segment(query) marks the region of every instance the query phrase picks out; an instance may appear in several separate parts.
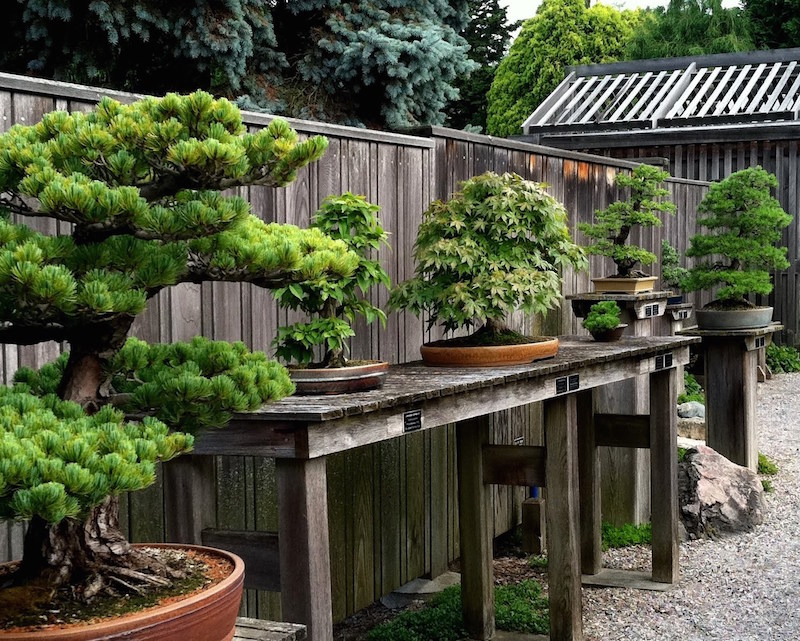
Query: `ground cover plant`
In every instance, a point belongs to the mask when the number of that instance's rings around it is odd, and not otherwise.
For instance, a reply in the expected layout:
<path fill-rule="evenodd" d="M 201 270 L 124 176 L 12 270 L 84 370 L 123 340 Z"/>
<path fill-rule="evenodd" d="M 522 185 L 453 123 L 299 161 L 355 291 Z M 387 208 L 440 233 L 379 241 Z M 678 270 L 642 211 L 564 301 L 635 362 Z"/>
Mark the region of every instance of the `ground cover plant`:
<path fill-rule="evenodd" d="M 232 411 L 248 410 L 291 393 L 293 387 L 284 368 L 242 345 L 195 339 L 190 344 L 150 345 L 126 337 L 135 318 L 159 291 L 182 282 L 236 281 L 274 289 L 290 283 L 350 276 L 359 257 L 320 231 L 265 223 L 251 215 L 247 201 L 221 191 L 245 185 L 280 186 L 290 182 L 301 167 L 319 158 L 326 148 L 325 138 L 313 137 L 303 142 L 285 122 L 277 119 L 260 132 L 246 133 L 237 107 L 200 92 L 186 96 L 170 95 L 126 105 L 104 98 L 91 113 L 50 112 L 35 126 L 15 126 L 0 137 L 0 319 L 0 341 L 27 345 L 53 340 L 67 343 L 69 353 L 38 372 L 20 370 L 13 388 L 0 388 L 0 518 L 29 520 L 21 565 L 0 597 L 14 603 L 14 591 L 69 589 L 79 600 L 126 590 L 138 591 L 169 572 L 129 545 L 118 528 L 116 504 L 119 494 L 153 484 L 156 463 L 190 450 L 193 440 L 190 431 L 223 423 Z M 70 223 L 70 235 L 48 235 L 34 229 L 41 218 Z M 140 415 L 140 420 L 126 420 L 122 410 Z"/>
<path fill-rule="evenodd" d="M 560 303 L 561 269 L 583 269 L 586 263 L 582 250 L 571 240 L 565 209 L 538 184 L 526 180 L 515 174 L 497 174 L 489 172 L 461 183 L 459 191 L 448 201 L 435 201 L 424 214 L 415 245 L 415 276 L 396 287 L 390 296 L 390 306 L 395 309 L 407 309 L 418 315 L 428 313 L 429 327 L 439 323 L 448 332 L 484 323 L 473 336 L 471 344 L 501 344 L 505 341 L 526 343 L 529 339 L 512 337 L 505 321 L 517 309 L 530 313 L 544 313 Z"/>
<path fill-rule="evenodd" d="M 603 521 L 601 530 L 602 534 L 602 545 L 604 550 L 612 548 L 626 547 L 632 545 L 651 544 L 652 540 L 652 526 L 650 522 L 637 525 L 631 524 L 625 524 L 621 526 L 616 526 Z"/>
<path fill-rule="evenodd" d="M 629 243 L 630 232 L 636 227 L 645 228 L 663 225 L 659 215 L 666 213 L 674 213 L 675 205 L 666 198 L 669 193 L 663 186 L 663 182 L 669 177 L 669 173 L 649 165 L 640 165 L 629 175 L 621 173 L 616 176 L 615 185 L 628 191 L 628 197 L 616 201 L 603 210 L 595 212 L 595 223 L 582 223 L 577 226 L 591 241 L 587 248 L 588 253 L 611 258 L 617 267 L 615 277 L 627 278 L 644 275 L 633 269 L 637 264 L 648 265 L 656 262 L 657 258 L 653 253 Z"/>
<path fill-rule="evenodd" d="M 698 206 L 698 223 L 705 231 L 692 237 L 687 255 L 697 259 L 686 280 L 686 291 L 718 288 L 715 294 L 716 298 L 703 309 L 745 309 L 755 306 L 744 297 L 750 294 L 768 295 L 773 289 L 769 270 L 780 270 L 788 267 L 787 248 L 775 246 L 781 240 L 781 230 L 791 222 L 791 218 L 769 191 L 778 187 L 777 179 L 759 166 L 736 172 L 721 182 L 712 184 L 707 194 Z"/>
<path fill-rule="evenodd" d="M 800 352 L 795 347 L 770 343 L 766 348 L 766 361 L 768 366 L 773 373 L 787 373 L 800 371 Z"/>
<path fill-rule="evenodd" d="M 694 401 L 705 404 L 705 395 L 703 389 L 695 377 L 690 372 L 684 372 L 684 390 L 678 397 L 678 404 Z"/>
<path fill-rule="evenodd" d="M 339 240 L 360 258 L 351 275 L 335 279 L 321 279 L 299 283 L 291 283 L 277 290 L 276 295 L 281 306 L 305 312 L 311 320 L 280 328 L 276 339 L 277 355 L 286 361 L 314 367 L 343 367 L 348 364 L 345 355 L 348 338 L 355 335 L 351 325 L 359 315 L 369 323 L 379 319 L 385 326 L 386 314 L 365 298 L 373 287 L 379 285 L 390 287 L 389 276 L 377 260 L 370 255 L 384 245 L 388 247 L 388 234 L 380 225 L 377 215 L 380 207 L 370 204 L 364 197 L 348 193 L 325 199 L 312 219 L 311 227 Z M 319 346 L 323 352 L 321 361 L 314 363 L 314 350 Z"/>

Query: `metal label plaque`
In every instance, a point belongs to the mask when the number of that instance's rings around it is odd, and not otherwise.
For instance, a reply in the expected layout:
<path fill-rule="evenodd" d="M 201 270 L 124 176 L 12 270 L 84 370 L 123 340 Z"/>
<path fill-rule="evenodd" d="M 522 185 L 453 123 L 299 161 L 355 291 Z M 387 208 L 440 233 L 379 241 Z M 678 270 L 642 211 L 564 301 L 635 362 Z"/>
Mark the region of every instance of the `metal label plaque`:
<path fill-rule="evenodd" d="M 404 412 L 403 417 L 403 423 L 404 433 L 407 433 L 420 430 L 422 427 L 422 409 L 415 409 Z"/>

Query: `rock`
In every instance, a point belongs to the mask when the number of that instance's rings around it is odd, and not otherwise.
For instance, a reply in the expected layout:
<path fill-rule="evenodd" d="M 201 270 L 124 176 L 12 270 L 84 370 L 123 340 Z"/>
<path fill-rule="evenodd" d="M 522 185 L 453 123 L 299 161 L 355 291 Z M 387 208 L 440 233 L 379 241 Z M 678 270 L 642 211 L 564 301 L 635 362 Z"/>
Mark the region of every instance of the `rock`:
<path fill-rule="evenodd" d="M 751 530 L 762 522 L 765 508 L 764 494 L 761 482 L 757 475 L 747 468 L 734 464 L 707 446 L 701 445 L 687 451 L 683 461 L 679 462 L 679 498 L 680 516 L 689 538 L 712 538 L 727 534 Z"/>
<path fill-rule="evenodd" d="M 677 426 L 678 434 L 681 437 L 695 440 L 704 441 L 706 437 L 706 426 L 704 418 L 694 417 L 696 418 L 679 418 Z"/>
<path fill-rule="evenodd" d="M 702 403 L 695 401 L 690 401 L 678 405 L 678 416 L 681 418 L 705 418 L 705 407 Z"/>

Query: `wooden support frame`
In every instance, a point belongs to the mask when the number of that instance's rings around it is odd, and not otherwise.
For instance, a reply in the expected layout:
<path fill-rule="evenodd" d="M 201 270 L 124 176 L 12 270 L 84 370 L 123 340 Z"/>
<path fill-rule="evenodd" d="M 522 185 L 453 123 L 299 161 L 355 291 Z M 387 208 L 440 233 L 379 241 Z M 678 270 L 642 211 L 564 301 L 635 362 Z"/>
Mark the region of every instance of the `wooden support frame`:
<path fill-rule="evenodd" d="M 492 445 L 484 445 L 482 449 L 484 483 L 491 484 L 532 487 L 541 487 L 546 486 L 545 462 L 546 451 L 544 447 L 534 446 Z"/>
<path fill-rule="evenodd" d="M 594 418 L 595 430 L 595 441 L 597 446 L 649 449 L 651 440 L 650 421 L 648 415 L 618 414 L 596 414 Z"/>

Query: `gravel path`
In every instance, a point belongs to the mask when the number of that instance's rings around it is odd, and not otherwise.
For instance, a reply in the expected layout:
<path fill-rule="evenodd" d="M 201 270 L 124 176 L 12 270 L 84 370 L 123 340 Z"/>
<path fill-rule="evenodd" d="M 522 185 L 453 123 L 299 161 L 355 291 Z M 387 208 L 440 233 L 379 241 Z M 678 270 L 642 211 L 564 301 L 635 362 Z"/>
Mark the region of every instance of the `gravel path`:
<path fill-rule="evenodd" d="M 779 464 L 779 474 L 771 478 L 775 491 L 767 496 L 766 522 L 753 532 L 716 541 L 692 541 L 681 545 L 680 563 L 682 578 L 676 587 L 664 593 L 608 588 L 583 590 L 585 638 L 592 641 L 800 641 L 800 373 L 779 375 L 759 386 L 758 426 L 759 449 Z M 649 569 L 649 548 L 636 547 L 605 554 L 606 565 L 631 569 Z"/>

